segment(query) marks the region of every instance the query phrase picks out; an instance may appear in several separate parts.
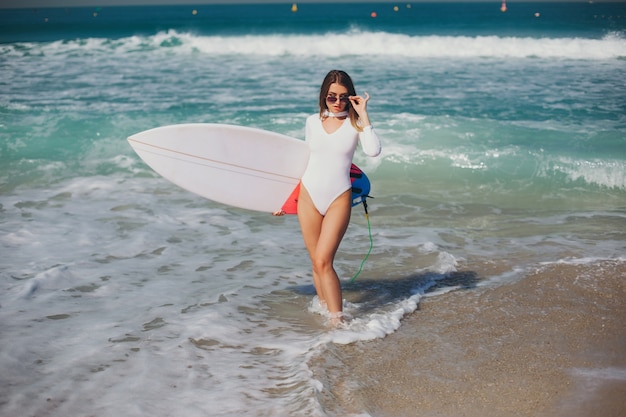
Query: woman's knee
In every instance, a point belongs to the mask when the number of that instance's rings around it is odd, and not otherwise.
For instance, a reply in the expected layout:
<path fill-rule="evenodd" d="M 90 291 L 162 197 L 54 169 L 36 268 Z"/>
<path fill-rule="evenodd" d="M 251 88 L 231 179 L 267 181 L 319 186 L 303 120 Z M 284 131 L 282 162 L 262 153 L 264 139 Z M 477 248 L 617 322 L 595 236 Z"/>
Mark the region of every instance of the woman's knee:
<path fill-rule="evenodd" d="M 322 276 L 332 270 L 332 260 L 325 257 L 315 257 L 315 256 L 311 259 L 313 271 L 317 274 Z"/>

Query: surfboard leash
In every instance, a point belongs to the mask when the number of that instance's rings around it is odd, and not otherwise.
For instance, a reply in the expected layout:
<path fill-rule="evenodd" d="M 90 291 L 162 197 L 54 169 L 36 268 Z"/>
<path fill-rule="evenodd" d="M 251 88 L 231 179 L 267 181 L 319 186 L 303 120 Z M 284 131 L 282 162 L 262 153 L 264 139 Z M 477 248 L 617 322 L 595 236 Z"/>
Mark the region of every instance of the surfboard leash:
<path fill-rule="evenodd" d="M 373 248 L 373 240 L 372 236 L 371 227 L 368 211 L 366 199 L 369 198 L 374 198 L 367 195 L 362 198 L 363 207 L 364 205 L 365 216 L 367 220 L 368 231 L 370 243 L 369 249 L 367 253 L 361 262 L 359 269 L 355 275 L 351 278 L 350 283 L 353 283 L 358 276 L 359 276 L 362 271 L 364 264 L 368 258 Z"/>

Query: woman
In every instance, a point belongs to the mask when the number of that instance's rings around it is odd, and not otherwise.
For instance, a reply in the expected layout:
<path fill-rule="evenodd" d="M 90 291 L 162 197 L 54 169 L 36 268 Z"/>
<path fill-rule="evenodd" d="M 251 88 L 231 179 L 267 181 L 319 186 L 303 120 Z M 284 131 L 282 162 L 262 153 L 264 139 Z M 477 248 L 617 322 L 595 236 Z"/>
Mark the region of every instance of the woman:
<path fill-rule="evenodd" d="M 334 258 L 348 225 L 351 212 L 351 184 L 349 172 L 356 146 L 360 141 L 363 151 L 370 156 L 377 156 L 381 150 L 380 140 L 372 129 L 366 107 L 370 97 L 366 92 L 364 97 L 357 95 L 351 78 L 344 71 L 332 70 L 326 76 L 321 86 L 319 98 L 320 113 L 308 117 L 306 121 L 305 138 L 310 148 L 311 154 L 306 170 L 302 178 L 298 204 L 298 217 L 304 241 L 312 263 L 314 285 L 321 305 L 326 307 L 333 321 L 341 321 L 343 304 L 340 281 L 333 266 Z"/>

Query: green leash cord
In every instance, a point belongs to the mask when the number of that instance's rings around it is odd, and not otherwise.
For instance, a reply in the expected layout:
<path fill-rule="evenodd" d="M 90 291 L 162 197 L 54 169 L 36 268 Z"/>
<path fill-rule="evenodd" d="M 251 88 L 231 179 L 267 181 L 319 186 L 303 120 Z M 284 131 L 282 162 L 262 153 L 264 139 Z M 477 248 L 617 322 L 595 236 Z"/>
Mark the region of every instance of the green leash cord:
<path fill-rule="evenodd" d="M 349 283 L 353 283 L 358 276 L 359 276 L 362 270 L 364 264 L 368 258 L 372 250 L 373 246 L 373 240 L 371 231 L 371 227 L 369 217 L 367 206 L 366 198 L 370 196 L 367 196 L 363 198 L 363 204 L 365 212 L 365 216 L 367 220 L 369 238 L 370 240 L 370 246 L 368 251 L 366 255 L 363 259 L 357 272 L 352 278 Z"/>

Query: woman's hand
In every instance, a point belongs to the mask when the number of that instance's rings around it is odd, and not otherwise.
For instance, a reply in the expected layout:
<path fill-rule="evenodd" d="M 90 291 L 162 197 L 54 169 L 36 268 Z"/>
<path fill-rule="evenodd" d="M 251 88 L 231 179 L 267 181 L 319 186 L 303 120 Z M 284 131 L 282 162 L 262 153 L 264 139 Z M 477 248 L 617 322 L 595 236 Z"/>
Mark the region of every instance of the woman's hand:
<path fill-rule="evenodd" d="M 349 96 L 349 99 L 354 109 L 359 116 L 360 121 L 362 124 L 362 126 L 366 126 L 370 125 L 370 124 L 367 112 L 367 103 L 370 98 L 369 94 L 365 91 L 365 97 L 357 95 L 353 96 Z"/>

